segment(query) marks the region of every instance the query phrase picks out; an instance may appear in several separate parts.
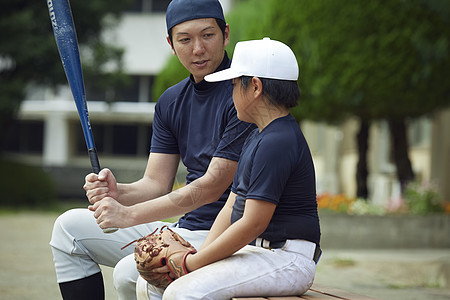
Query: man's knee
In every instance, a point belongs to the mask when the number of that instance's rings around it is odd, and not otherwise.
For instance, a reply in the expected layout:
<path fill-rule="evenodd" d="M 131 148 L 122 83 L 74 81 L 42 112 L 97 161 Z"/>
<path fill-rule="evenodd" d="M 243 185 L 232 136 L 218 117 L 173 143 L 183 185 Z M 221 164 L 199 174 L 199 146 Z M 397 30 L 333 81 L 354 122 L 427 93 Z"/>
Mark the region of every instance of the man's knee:
<path fill-rule="evenodd" d="M 93 213 L 87 209 L 78 208 L 76 209 L 72 209 L 65 212 L 58 217 L 54 223 L 53 234 L 58 233 L 62 231 L 67 234 L 80 230 L 83 226 L 81 225 L 86 225 L 91 223 L 95 223 L 95 219 L 93 217 Z"/>
<path fill-rule="evenodd" d="M 59 283 L 80 279 L 91 275 L 100 272 L 98 264 L 93 261 L 84 248 L 80 248 L 80 244 L 76 243 L 76 239 L 80 232 L 80 230 L 87 230 L 84 223 L 87 219 L 92 218 L 92 214 L 86 209 L 73 209 L 64 213 L 57 218 L 54 224 L 50 244 L 52 251 L 57 280 Z"/>
<path fill-rule="evenodd" d="M 72 248 L 73 241 L 75 233 L 79 229 L 81 224 L 88 218 L 92 218 L 92 214 L 89 210 L 85 209 L 72 209 L 60 215 L 55 221 L 53 228 L 52 235 L 50 243 L 51 246 L 59 249 L 64 251 L 64 250 Z"/>

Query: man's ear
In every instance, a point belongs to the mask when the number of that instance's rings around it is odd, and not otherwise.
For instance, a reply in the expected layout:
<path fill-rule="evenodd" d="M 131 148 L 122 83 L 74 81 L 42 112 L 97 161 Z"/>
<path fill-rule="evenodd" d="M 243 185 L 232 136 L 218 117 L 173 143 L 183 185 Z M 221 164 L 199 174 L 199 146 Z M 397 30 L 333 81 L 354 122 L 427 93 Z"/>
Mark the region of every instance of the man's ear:
<path fill-rule="evenodd" d="M 225 30 L 224 33 L 224 47 L 225 47 L 229 44 L 230 40 L 229 39 L 230 29 L 229 24 L 226 24 Z"/>
<path fill-rule="evenodd" d="M 174 55 L 176 55 L 176 53 L 172 44 L 168 36 L 167 35 L 166 39 L 171 48 Z"/>
<path fill-rule="evenodd" d="M 262 81 L 257 77 L 252 77 L 251 85 L 253 93 L 255 99 L 260 97 L 262 95 L 263 87 Z"/>

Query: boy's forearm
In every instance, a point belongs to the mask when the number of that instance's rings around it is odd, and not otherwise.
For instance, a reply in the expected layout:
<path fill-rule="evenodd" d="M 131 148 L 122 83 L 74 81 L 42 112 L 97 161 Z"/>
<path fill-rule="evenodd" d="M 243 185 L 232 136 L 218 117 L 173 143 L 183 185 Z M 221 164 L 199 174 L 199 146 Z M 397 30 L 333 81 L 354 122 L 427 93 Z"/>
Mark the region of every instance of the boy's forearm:
<path fill-rule="evenodd" d="M 190 272 L 202 267 L 230 256 L 242 248 L 247 245 L 260 234 L 252 231 L 255 229 L 241 221 L 242 219 L 233 224 L 217 238 L 208 245 L 200 250 L 196 254 L 188 256 L 186 262 L 186 266 Z"/>
<path fill-rule="evenodd" d="M 231 224 L 231 211 L 226 207 L 224 207 L 220 212 L 213 224 L 210 231 L 201 246 L 198 250 L 200 251 L 200 250 L 205 248 L 225 231 Z"/>
<path fill-rule="evenodd" d="M 231 192 L 226 203 L 217 216 L 213 224 L 207 237 L 199 249 L 200 250 L 206 247 L 213 241 L 223 233 L 231 224 L 231 217 L 236 196 L 233 192 Z"/>
<path fill-rule="evenodd" d="M 246 199 L 245 208 L 243 216 L 238 220 L 232 224 L 216 238 L 200 250 L 196 254 L 188 256 L 188 259 L 185 264 L 190 272 L 199 268 L 230 256 L 251 242 L 261 234 L 262 234 L 267 227 L 274 213 L 276 205 L 265 201 L 250 199 Z M 227 200 L 227 205 L 232 203 Z"/>

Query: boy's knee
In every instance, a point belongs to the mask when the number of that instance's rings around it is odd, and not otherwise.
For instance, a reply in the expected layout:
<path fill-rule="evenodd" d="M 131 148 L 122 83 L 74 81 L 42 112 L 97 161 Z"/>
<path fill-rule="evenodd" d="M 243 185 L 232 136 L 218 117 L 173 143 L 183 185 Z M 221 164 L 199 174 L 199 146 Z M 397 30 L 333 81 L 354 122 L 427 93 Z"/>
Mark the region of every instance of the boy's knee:
<path fill-rule="evenodd" d="M 120 260 L 114 268 L 113 274 L 114 284 L 116 290 L 119 296 L 119 299 L 134 299 L 136 294 L 136 282 L 139 275 L 136 268 L 133 254 L 127 256 Z"/>
<path fill-rule="evenodd" d="M 179 297 L 181 296 L 179 295 L 178 295 L 181 290 L 182 289 L 176 288 L 172 288 L 173 284 L 173 283 L 166 288 L 163 294 L 163 300 L 168 299 L 183 299 Z"/>
<path fill-rule="evenodd" d="M 193 289 L 192 286 L 192 282 L 190 282 L 186 276 L 183 276 L 171 283 L 165 290 L 163 296 L 163 300 L 166 299 L 177 299 L 184 300 L 195 299 L 199 299 L 199 292 L 201 292 L 197 289 Z M 196 294 L 191 294 L 194 293 Z"/>

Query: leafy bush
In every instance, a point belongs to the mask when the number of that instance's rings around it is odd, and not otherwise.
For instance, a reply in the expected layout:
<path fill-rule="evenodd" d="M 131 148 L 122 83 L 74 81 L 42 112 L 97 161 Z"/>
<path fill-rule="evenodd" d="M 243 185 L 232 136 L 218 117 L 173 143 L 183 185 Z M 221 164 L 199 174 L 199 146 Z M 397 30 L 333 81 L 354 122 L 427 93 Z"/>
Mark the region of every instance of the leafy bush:
<path fill-rule="evenodd" d="M 402 198 L 398 199 L 393 204 L 392 199 L 385 206 L 373 204 L 369 200 L 363 199 L 355 199 L 343 194 L 334 195 L 327 193 L 322 194 L 317 196 L 318 209 L 320 210 L 357 215 L 374 215 L 401 214 L 422 215 L 432 213 L 450 213 L 450 202 L 444 202 L 438 191 L 438 188 L 435 184 L 427 183 L 412 182 L 406 187 Z"/>
<path fill-rule="evenodd" d="M 445 212 L 445 207 L 442 198 L 438 192 L 436 184 L 428 183 L 411 182 L 405 189 L 403 196 L 406 203 L 409 209 L 410 213 L 415 214 L 440 213 Z"/>
<path fill-rule="evenodd" d="M 189 72 L 183 67 L 176 56 L 172 56 L 168 61 L 164 69 L 156 76 L 155 81 L 153 85 L 152 92 L 153 101 L 156 102 L 165 90 L 175 84 L 179 82 L 189 76 Z"/>
<path fill-rule="evenodd" d="M 379 205 L 372 204 L 372 203 L 364 199 L 358 199 L 356 200 L 350 204 L 348 211 L 349 214 L 360 215 L 385 215 L 387 211 L 386 208 Z"/>
<path fill-rule="evenodd" d="M 55 185 L 49 175 L 40 168 L 27 165 L 22 163 L 4 160 L 0 160 L 0 188 L 1 194 L 0 201 L 0 205 L 6 207 L 36 207 L 56 203 L 56 190 Z"/>

